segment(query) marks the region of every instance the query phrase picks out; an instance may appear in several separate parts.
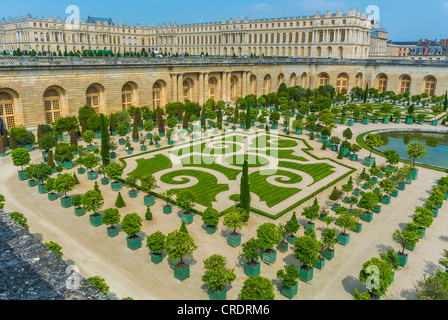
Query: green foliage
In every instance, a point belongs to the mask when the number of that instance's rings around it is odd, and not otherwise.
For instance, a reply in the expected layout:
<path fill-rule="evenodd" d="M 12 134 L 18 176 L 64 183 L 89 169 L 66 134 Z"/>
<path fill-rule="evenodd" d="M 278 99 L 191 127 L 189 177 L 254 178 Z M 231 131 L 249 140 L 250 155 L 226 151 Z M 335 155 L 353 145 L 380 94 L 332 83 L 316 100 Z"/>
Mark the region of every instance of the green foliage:
<path fill-rule="evenodd" d="M 121 218 L 119 211 L 115 208 L 110 208 L 105 210 L 104 209 L 104 213 L 102 217 L 102 220 L 105 225 L 110 225 L 108 226 L 116 225 L 120 224 Z"/>
<path fill-rule="evenodd" d="M 255 238 L 251 238 L 251 239 L 246 242 L 246 243 L 242 244 L 242 252 L 239 256 L 239 258 L 245 259 L 248 263 L 258 261 L 259 257 L 260 257 L 259 253 L 260 245 L 259 240 Z"/>
<path fill-rule="evenodd" d="M 121 226 L 122 230 L 130 237 L 134 236 L 141 230 L 142 224 L 142 218 L 136 213 L 130 213 L 125 216 L 122 221 Z"/>
<path fill-rule="evenodd" d="M 404 254 L 405 250 L 406 247 L 411 246 L 418 242 L 419 238 L 419 236 L 416 232 L 409 230 L 403 229 L 399 229 L 394 232 L 392 236 L 394 241 L 402 246 L 402 252 L 400 253 Z"/>
<path fill-rule="evenodd" d="M 366 292 L 367 293 L 359 293 L 359 292 L 356 288 L 354 289 L 355 293 L 353 297 L 354 300 L 371 300 L 370 294 Z"/>
<path fill-rule="evenodd" d="M 147 206 L 147 209 L 145 214 L 145 218 L 147 221 L 151 221 L 153 219 L 153 215 L 149 206 Z"/>
<path fill-rule="evenodd" d="M 184 221 L 182 221 L 181 228 L 180 226 L 179 232 L 183 232 L 184 233 L 189 234 L 188 230 Z"/>
<path fill-rule="evenodd" d="M 63 256 L 62 247 L 58 244 L 55 242 L 51 241 L 43 244 L 47 247 L 55 254 L 60 258 L 62 259 Z"/>
<path fill-rule="evenodd" d="M 39 164 L 30 166 L 25 169 L 27 177 L 30 179 L 33 179 L 41 183 L 46 180 L 52 175 L 52 171 L 50 167 L 43 163 Z"/>
<path fill-rule="evenodd" d="M 300 228 L 300 224 L 299 224 L 296 216 L 296 212 L 294 212 L 290 220 L 286 223 L 284 229 L 285 227 L 286 232 L 288 232 L 291 236 L 295 234 L 299 229 Z"/>
<path fill-rule="evenodd" d="M 260 300 L 264 301 L 271 300 L 275 300 L 274 288 L 273 284 L 270 280 L 259 275 L 254 277 L 250 277 L 245 281 L 240 294 L 242 300 Z"/>
<path fill-rule="evenodd" d="M 369 211 L 371 211 L 375 208 L 379 201 L 379 199 L 377 195 L 373 192 L 363 192 L 361 198 L 359 202 L 359 207 L 360 207 Z"/>
<path fill-rule="evenodd" d="M 291 288 L 296 285 L 300 276 L 299 270 L 296 268 L 294 264 L 290 264 L 285 266 L 284 265 L 284 270 L 279 270 L 277 273 L 277 279 L 281 278 L 283 279 L 282 284 L 283 287 L 287 288 Z"/>
<path fill-rule="evenodd" d="M 109 294 L 110 288 L 106 283 L 105 279 L 99 276 L 94 276 L 96 277 L 91 277 L 86 279 L 87 281 L 95 287 L 101 292 L 105 295 Z"/>
<path fill-rule="evenodd" d="M 448 300 L 448 273 L 437 270 L 436 274 L 430 275 L 431 276 L 424 275 L 423 280 L 417 282 L 415 288 L 417 300 Z"/>
<path fill-rule="evenodd" d="M 187 211 L 192 209 L 195 205 L 196 196 L 191 190 L 185 189 L 180 192 L 177 197 L 177 203 L 179 207 L 183 210 Z"/>
<path fill-rule="evenodd" d="M 181 264 L 184 256 L 192 255 L 192 254 L 197 248 L 192 237 L 189 234 L 182 232 L 176 230 L 168 234 L 166 241 L 166 245 L 168 257 L 172 260 L 175 261 L 180 258 Z"/>
<path fill-rule="evenodd" d="M 202 216 L 202 221 L 207 225 L 212 227 L 216 227 L 218 225 L 220 216 L 217 210 L 211 207 L 208 207 L 204 212 Z"/>
<path fill-rule="evenodd" d="M 54 159 L 58 161 L 66 162 L 67 161 L 71 161 L 74 157 L 73 150 L 74 152 L 75 148 L 69 144 L 63 142 L 59 142 L 55 149 Z"/>
<path fill-rule="evenodd" d="M 395 251 L 394 249 L 389 249 L 385 252 L 387 253 L 380 253 L 380 258 L 385 261 L 386 261 L 391 265 L 393 270 L 395 271 L 399 269 L 400 265 L 398 255 Z"/>
<path fill-rule="evenodd" d="M 115 203 L 115 207 L 118 208 L 122 208 L 126 206 L 126 205 L 121 194 L 121 192 L 119 192 Z"/>
<path fill-rule="evenodd" d="M 147 237 L 147 245 L 146 245 L 149 249 L 149 251 L 153 253 L 158 255 L 162 254 L 166 247 L 165 242 L 166 244 L 166 236 L 161 232 L 159 231 L 154 233 Z"/>
<path fill-rule="evenodd" d="M 415 168 L 415 164 L 416 160 L 422 160 L 427 153 L 427 152 L 424 144 L 416 141 L 409 144 L 408 144 L 406 153 L 409 158 L 413 159 L 413 168 Z"/>
<path fill-rule="evenodd" d="M 309 267 L 313 267 L 315 263 L 319 260 L 320 246 L 318 241 L 312 237 L 308 236 L 304 236 L 297 238 L 294 244 L 295 257 L 301 261 L 305 266 Z"/>
<path fill-rule="evenodd" d="M 105 171 L 106 176 L 110 178 L 110 179 L 114 179 L 116 181 L 122 176 L 124 169 L 122 166 L 115 162 L 114 163 L 110 163 L 110 164 L 106 166 Z"/>
<path fill-rule="evenodd" d="M 38 140 L 38 146 L 40 150 L 47 151 L 47 152 L 53 148 L 57 145 L 57 139 L 53 133 L 46 133 L 39 139 Z"/>
<path fill-rule="evenodd" d="M 11 212 L 13 213 L 9 213 L 9 217 L 15 221 L 26 230 L 29 231 L 29 226 L 28 226 L 26 217 L 21 213 L 17 212 Z"/>
<path fill-rule="evenodd" d="M 236 278 L 234 271 L 234 269 L 230 269 L 226 267 L 227 261 L 223 256 L 215 254 L 204 260 L 204 266 L 205 272 L 201 280 L 207 285 L 210 290 L 214 291 L 219 292 L 225 289 L 226 285 L 230 285 Z"/>
<path fill-rule="evenodd" d="M 141 181 L 141 188 L 149 193 L 151 192 L 151 190 L 155 189 L 159 186 L 157 186 L 157 181 L 152 174 L 146 174 L 140 179 Z"/>
<path fill-rule="evenodd" d="M 104 204 L 104 199 L 100 193 L 94 190 L 90 190 L 85 193 L 82 197 L 81 202 L 83 209 L 87 212 L 97 213 L 103 206 Z"/>
<path fill-rule="evenodd" d="M 347 214 L 342 214 L 336 219 L 336 223 L 342 230 L 343 234 L 346 234 L 346 231 L 354 229 L 356 227 L 357 221 L 356 217 L 352 216 L 351 214 L 345 213 Z"/>
<path fill-rule="evenodd" d="M 282 231 L 280 227 L 272 223 L 264 223 L 258 227 L 256 231 L 258 240 L 259 240 L 260 249 L 264 251 L 266 251 L 270 249 L 274 246 L 279 244 L 282 240 Z"/>
<path fill-rule="evenodd" d="M 393 270 L 391 264 L 387 261 L 374 257 L 368 261 L 364 263 L 362 268 L 360 272 L 359 279 L 362 283 L 367 285 L 373 272 L 369 272 L 368 268 L 374 266 L 378 267 L 379 275 L 378 273 L 379 279 L 379 289 L 373 288 L 369 290 L 369 291 L 375 294 L 380 295 L 384 294 L 387 290 L 391 283 L 393 278 Z"/>
<path fill-rule="evenodd" d="M 31 159 L 30 156 L 29 152 L 25 149 L 21 148 L 17 149 L 14 149 L 11 154 L 12 159 L 13 161 L 13 165 L 17 167 L 20 166 L 22 171 L 24 170 L 23 167 L 29 164 Z"/>
<path fill-rule="evenodd" d="M 57 177 L 54 182 L 53 187 L 54 191 L 58 193 L 64 193 L 65 196 L 67 196 L 67 192 L 69 192 L 73 190 L 75 186 L 77 181 L 76 180 L 71 174 L 66 173 Z"/>
<path fill-rule="evenodd" d="M 238 229 L 247 224 L 247 222 L 244 222 L 241 209 L 237 208 L 233 208 L 233 209 L 228 212 L 228 213 L 224 215 L 223 221 L 223 225 L 230 229 L 233 229 L 233 233 L 236 233 L 236 229 Z"/>

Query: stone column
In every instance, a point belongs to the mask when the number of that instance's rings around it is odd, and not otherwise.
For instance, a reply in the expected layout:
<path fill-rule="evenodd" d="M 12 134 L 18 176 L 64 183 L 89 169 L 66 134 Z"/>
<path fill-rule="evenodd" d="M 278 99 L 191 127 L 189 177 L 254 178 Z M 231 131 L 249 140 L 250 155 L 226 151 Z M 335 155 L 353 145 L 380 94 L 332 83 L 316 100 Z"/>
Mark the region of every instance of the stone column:
<path fill-rule="evenodd" d="M 204 73 L 200 72 L 202 73 L 199 73 L 199 80 L 198 95 L 199 105 L 202 106 L 204 105 Z"/>
<path fill-rule="evenodd" d="M 178 101 L 178 74 L 174 73 L 172 75 L 171 73 L 172 87 L 172 101 L 173 103 Z"/>
<path fill-rule="evenodd" d="M 177 87 L 178 91 L 177 96 L 177 101 L 184 102 L 183 91 L 183 74 L 178 74 L 178 83 Z"/>
<path fill-rule="evenodd" d="M 222 86 L 221 95 L 221 99 L 226 102 L 227 102 L 227 74 L 226 72 L 222 72 L 222 78 L 221 82 Z"/>
<path fill-rule="evenodd" d="M 243 71 L 242 74 L 242 96 L 244 97 L 248 94 L 247 91 L 248 86 L 247 81 L 247 77 L 248 73 L 247 71 Z"/>

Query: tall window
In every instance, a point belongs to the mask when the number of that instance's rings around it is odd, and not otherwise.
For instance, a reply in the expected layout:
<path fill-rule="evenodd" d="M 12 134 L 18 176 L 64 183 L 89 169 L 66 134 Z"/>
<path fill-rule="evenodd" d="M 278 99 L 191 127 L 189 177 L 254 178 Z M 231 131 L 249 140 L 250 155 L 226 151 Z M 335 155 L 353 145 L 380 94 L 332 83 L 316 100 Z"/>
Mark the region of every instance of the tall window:
<path fill-rule="evenodd" d="M 256 78 L 253 74 L 250 78 L 250 93 L 252 94 L 256 94 L 257 88 Z"/>
<path fill-rule="evenodd" d="M 46 124 L 50 125 L 51 124 L 56 121 L 61 117 L 61 105 L 59 93 L 55 90 L 53 89 L 49 89 L 45 91 L 44 96 L 44 100 L 45 114 Z"/>
<path fill-rule="evenodd" d="M 215 77 L 209 79 L 209 98 L 212 99 L 216 100 L 216 95 L 217 81 Z"/>
<path fill-rule="evenodd" d="M 14 127 L 15 127 L 14 107 L 13 98 L 11 95 L 5 92 L 0 92 L 0 118 L 2 118 L 6 127 L 8 130 Z"/>
<path fill-rule="evenodd" d="M 358 73 L 355 79 L 355 87 L 363 87 L 363 76 L 360 72 L 359 75 Z"/>
<path fill-rule="evenodd" d="M 123 87 L 122 92 L 122 108 L 123 110 L 127 110 L 129 107 L 133 105 L 133 91 L 132 87 L 128 84 L 127 84 Z"/>
<path fill-rule="evenodd" d="M 410 88 L 411 80 L 409 76 L 403 76 L 401 80 L 401 81 L 400 93 L 402 94 L 406 92 L 410 92 Z"/>
<path fill-rule="evenodd" d="M 319 76 L 319 86 L 323 86 L 327 84 L 329 84 L 329 78 L 328 74 L 324 73 Z"/>
<path fill-rule="evenodd" d="M 279 88 L 282 83 L 285 83 L 285 78 L 283 74 L 280 74 L 278 78 L 277 89 Z"/>
<path fill-rule="evenodd" d="M 187 100 L 191 101 L 191 87 L 189 82 L 188 81 L 184 81 L 183 84 L 183 95 L 184 101 Z"/>
<path fill-rule="evenodd" d="M 383 74 L 384 75 L 379 76 L 378 79 L 378 92 L 381 93 L 386 92 L 387 90 L 387 76 Z"/>
<path fill-rule="evenodd" d="M 100 112 L 100 97 L 99 95 L 100 93 L 97 87 L 93 86 L 90 86 L 87 90 L 86 96 L 87 98 L 87 105 L 88 105 L 94 108 L 95 112 L 99 114 Z"/>
<path fill-rule="evenodd" d="M 436 79 L 433 77 L 428 77 L 425 82 L 425 88 L 424 92 L 426 93 L 430 96 L 434 96 L 436 87 Z"/>
<path fill-rule="evenodd" d="M 267 95 L 268 94 L 271 92 L 271 77 L 270 75 L 266 75 L 264 79 L 263 86 L 263 94 Z"/>
<path fill-rule="evenodd" d="M 340 92 L 345 89 L 346 91 L 348 88 L 348 78 L 347 74 L 343 73 L 338 76 L 336 86 L 336 91 L 339 92 Z"/>
<path fill-rule="evenodd" d="M 159 83 L 155 83 L 153 87 L 153 106 L 155 109 L 159 107 L 161 107 L 162 93 L 162 89 L 160 84 Z"/>
<path fill-rule="evenodd" d="M 230 89 L 231 97 L 230 97 L 232 101 L 234 101 L 238 98 L 237 96 L 238 82 L 238 78 L 236 77 L 232 77 L 231 80 L 231 84 Z"/>

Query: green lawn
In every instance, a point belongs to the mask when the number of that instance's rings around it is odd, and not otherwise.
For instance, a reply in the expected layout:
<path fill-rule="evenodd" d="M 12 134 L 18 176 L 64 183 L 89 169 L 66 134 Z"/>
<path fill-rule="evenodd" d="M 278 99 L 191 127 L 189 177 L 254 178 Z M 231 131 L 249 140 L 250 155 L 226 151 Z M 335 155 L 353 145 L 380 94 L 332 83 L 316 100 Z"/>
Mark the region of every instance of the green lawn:
<path fill-rule="evenodd" d="M 147 174 L 153 174 L 160 171 L 172 168 L 172 163 L 169 158 L 161 154 L 156 154 L 153 158 L 147 159 L 140 159 L 136 160 L 137 164 L 137 168 L 129 174 L 137 177 L 141 177 Z"/>
<path fill-rule="evenodd" d="M 224 167 L 224 166 L 215 163 L 215 157 L 207 157 L 195 155 L 195 156 L 186 157 L 181 160 L 184 167 L 200 167 L 209 169 L 217 171 L 224 174 L 230 180 L 236 180 L 237 176 L 241 171 L 236 169 Z"/>
<path fill-rule="evenodd" d="M 317 182 L 334 173 L 333 169 L 334 167 L 326 163 L 310 164 L 302 164 L 293 162 L 285 161 L 279 161 L 279 167 L 294 169 L 300 171 L 304 172 L 310 175 L 314 180 L 313 184 Z"/>

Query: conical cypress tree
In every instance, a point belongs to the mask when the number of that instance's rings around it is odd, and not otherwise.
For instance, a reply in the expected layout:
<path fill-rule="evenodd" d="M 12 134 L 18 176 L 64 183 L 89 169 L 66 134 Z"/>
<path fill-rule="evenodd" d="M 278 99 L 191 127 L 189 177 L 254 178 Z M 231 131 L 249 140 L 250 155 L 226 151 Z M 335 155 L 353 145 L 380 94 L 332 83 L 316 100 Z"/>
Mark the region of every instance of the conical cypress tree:
<path fill-rule="evenodd" d="M 366 86 L 366 89 L 364 93 L 364 98 L 363 96 L 364 100 L 364 104 L 365 103 L 367 102 L 368 94 L 369 96 L 368 89 L 368 83 Z"/>
<path fill-rule="evenodd" d="M 183 114 L 182 106 L 179 102 L 178 109 L 178 119 L 179 121 L 182 120 Z"/>
<path fill-rule="evenodd" d="M 182 221 L 182 224 L 180 228 L 179 232 L 183 232 L 184 233 L 189 234 L 188 229 L 187 231 L 186 225 L 184 221 Z"/>
<path fill-rule="evenodd" d="M 247 215 L 247 220 L 250 210 L 250 200 L 251 202 L 250 195 L 249 177 L 248 170 L 248 162 L 246 159 L 244 162 L 241 181 L 240 188 L 240 207 L 245 210 Z"/>
<path fill-rule="evenodd" d="M 18 143 L 13 130 L 11 130 L 10 139 L 10 145 L 12 150 L 17 149 L 18 147 Z"/>
<path fill-rule="evenodd" d="M 122 208 L 126 206 L 126 205 L 122 197 L 121 192 L 119 192 L 116 200 L 115 205 L 118 208 Z"/>
<path fill-rule="evenodd" d="M 76 149 L 78 145 L 78 143 L 75 131 L 73 128 L 70 132 L 70 145 L 75 147 Z"/>
<path fill-rule="evenodd" d="M 219 105 L 217 115 L 217 121 L 220 123 L 222 123 L 223 118 L 222 111 L 221 107 Z"/>
<path fill-rule="evenodd" d="M 3 140 L 3 135 L 2 138 L 0 140 L 0 153 L 4 153 L 6 152 L 6 148 L 5 148 Z"/>
<path fill-rule="evenodd" d="M 187 130 L 189 125 L 189 119 L 188 114 L 189 113 L 185 112 L 183 118 L 183 129 Z"/>
<path fill-rule="evenodd" d="M 138 139 L 139 138 L 138 123 L 136 119 L 134 119 L 133 126 L 132 137 L 134 140 L 134 141 Z"/>
<path fill-rule="evenodd" d="M 105 118 L 103 114 L 100 115 L 101 127 L 101 156 L 102 162 L 105 167 L 109 164 L 110 164 L 110 139 L 108 130 L 107 130 Z M 138 131 L 137 134 L 138 136 Z"/>
<path fill-rule="evenodd" d="M 251 106 L 247 105 L 246 110 L 246 114 L 245 129 L 248 130 L 251 128 L 251 122 L 250 107 Z"/>
<path fill-rule="evenodd" d="M 157 118 L 158 128 L 159 134 L 165 133 L 165 126 L 163 118 L 161 112 L 160 107 L 158 107 L 157 110 Z"/>
<path fill-rule="evenodd" d="M 87 130 L 87 126 L 86 121 L 83 120 L 81 123 L 81 133 L 84 134 Z"/>
<path fill-rule="evenodd" d="M 201 126 L 205 126 L 206 122 L 206 111 L 204 106 L 201 112 Z"/>
<path fill-rule="evenodd" d="M 77 173 L 73 173 L 73 177 L 75 180 L 75 184 L 80 184 L 79 180 L 76 174 Z"/>
<path fill-rule="evenodd" d="M 2 138 L 3 144 L 5 148 L 10 147 L 10 141 L 8 137 L 7 131 L 6 130 L 3 134 Z"/>
<path fill-rule="evenodd" d="M 444 103 L 444 112 L 446 112 L 448 108 L 448 91 L 446 91 Z"/>
<path fill-rule="evenodd" d="M 55 163 L 52 155 L 51 149 L 48 153 L 47 160 L 47 165 L 52 169 L 56 168 L 55 167 Z"/>
<path fill-rule="evenodd" d="M 114 113 L 112 113 L 110 117 L 110 133 L 115 132 L 116 132 L 116 130 L 117 122 L 116 117 Z"/>
<path fill-rule="evenodd" d="M 42 138 L 43 134 L 41 125 L 39 123 L 37 131 L 37 138 L 38 140 Z"/>

